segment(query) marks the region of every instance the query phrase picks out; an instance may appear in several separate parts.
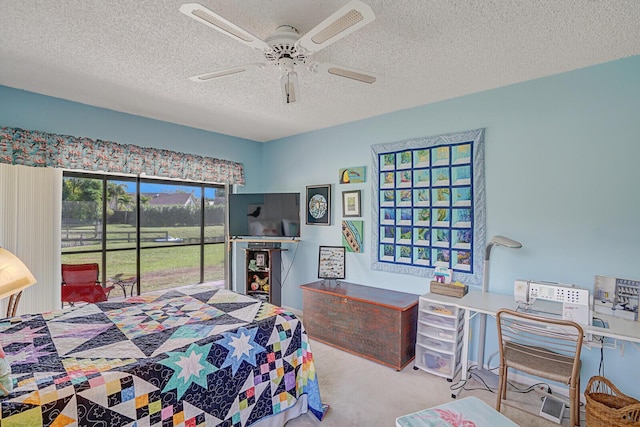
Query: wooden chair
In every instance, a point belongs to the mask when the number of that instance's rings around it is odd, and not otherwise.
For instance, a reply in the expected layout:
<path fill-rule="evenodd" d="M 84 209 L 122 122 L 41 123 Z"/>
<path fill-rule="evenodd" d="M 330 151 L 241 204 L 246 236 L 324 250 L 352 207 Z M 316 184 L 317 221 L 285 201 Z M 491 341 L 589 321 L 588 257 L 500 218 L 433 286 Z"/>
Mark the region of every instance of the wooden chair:
<path fill-rule="evenodd" d="M 502 399 L 506 399 L 508 369 L 512 368 L 525 373 L 569 385 L 569 398 L 570 426 L 579 426 L 580 388 L 580 370 L 581 366 L 580 355 L 583 338 L 583 329 L 579 324 L 566 320 L 541 317 L 506 309 L 500 309 L 496 315 L 498 332 L 500 356 L 499 387 L 497 395 L 496 410 L 500 411 Z"/>
<path fill-rule="evenodd" d="M 85 264 L 62 264 L 62 278 L 61 299 L 63 304 L 68 303 L 72 305 L 77 302 L 87 302 L 91 303 L 107 301 L 110 292 L 114 287 L 103 287 L 99 281 L 99 265 L 96 263 L 87 263 Z"/>

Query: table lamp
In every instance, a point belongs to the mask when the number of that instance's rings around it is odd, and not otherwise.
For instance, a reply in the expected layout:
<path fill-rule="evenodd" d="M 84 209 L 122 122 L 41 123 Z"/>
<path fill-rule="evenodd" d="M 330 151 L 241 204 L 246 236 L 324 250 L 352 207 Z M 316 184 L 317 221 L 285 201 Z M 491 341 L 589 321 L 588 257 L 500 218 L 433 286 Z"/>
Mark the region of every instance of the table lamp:
<path fill-rule="evenodd" d="M 480 320 L 478 350 L 477 367 L 474 371 L 474 375 L 476 375 L 490 388 L 498 388 L 498 376 L 494 373 L 488 370 L 484 369 L 484 354 L 486 330 L 486 314 L 481 314 Z M 506 237 L 499 235 L 493 237 L 487 245 L 485 250 L 485 254 L 483 268 L 483 283 L 482 292 L 488 292 L 489 278 L 489 264 L 491 249 L 495 246 L 499 246 L 517 249 L 522 247 L 521 243 Z"/>
<path fill-rule="evenodd" d="M 36 280 L 29 270 L 21 260 L 8 250 L 0 248 L 0 299 L 10 297 L 7 309 L 7 317 L 11 317 L 15 316 L 18 304 L 23 290 L 36 283 Z"/>

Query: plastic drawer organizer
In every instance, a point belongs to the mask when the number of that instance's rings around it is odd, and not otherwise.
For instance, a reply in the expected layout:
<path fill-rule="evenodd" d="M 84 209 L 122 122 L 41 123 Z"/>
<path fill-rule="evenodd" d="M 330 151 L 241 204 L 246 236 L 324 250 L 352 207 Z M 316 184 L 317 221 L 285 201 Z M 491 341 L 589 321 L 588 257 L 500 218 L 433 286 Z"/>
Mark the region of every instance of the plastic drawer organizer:
<path fill-rule="evenodd" d="M 415 357 L 415 367 L 435 375 L 444 377 L 451 382 L 460 370 L 463 333 L 463 324 L 464 310 L 460 309 L 455 306 L 429 301 L 427 296 L 420 296 L 419 305 Z"/>

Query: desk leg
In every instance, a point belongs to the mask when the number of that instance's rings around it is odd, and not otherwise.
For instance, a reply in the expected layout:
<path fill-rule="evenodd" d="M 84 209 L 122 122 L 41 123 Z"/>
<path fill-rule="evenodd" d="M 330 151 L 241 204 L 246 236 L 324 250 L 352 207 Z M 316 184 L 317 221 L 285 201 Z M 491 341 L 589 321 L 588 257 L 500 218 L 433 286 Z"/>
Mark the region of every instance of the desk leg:
<path fill-rule="evenodd" d="M 460 382 L 457 384 L 461 387 L 455 389 L 452 394 L 451 397 L 455 399 L 462 392 L 464 385 L 468 378 L 468 362 L 470 321 L 471 317 L 471 310 L 465 308 L 464 313 L 464 318 L 463 335 L 461 357 L 461 363 Z"/>
<path fill-rule="evenodd" d="M 462 360 L 462 372 L 461 376 L 466 379 L 468 372 L 468 362 L 469 344 L 470 326 L 471 310 L 465 308 L 464 321 L 463 339 L 462 348 L 462 352 L 461 356 Z"/>

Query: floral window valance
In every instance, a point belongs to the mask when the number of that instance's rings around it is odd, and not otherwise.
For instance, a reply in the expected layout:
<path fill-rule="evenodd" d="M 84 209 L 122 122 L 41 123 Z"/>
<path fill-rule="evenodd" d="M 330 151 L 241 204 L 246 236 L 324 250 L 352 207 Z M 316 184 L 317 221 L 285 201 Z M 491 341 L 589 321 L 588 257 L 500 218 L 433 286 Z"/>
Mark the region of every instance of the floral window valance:
<path fill-rule="evenodd" d="M 44 132 L 25 130 L 17 128 L 2 127 L 0 131 L 0 163 L 40 167 L 49 167 L 121 173 L 181 179 L 219 183 L 244 185 L 244 169 L 241 163 L 161 149 L 150 148 L 80 137 L 53 134 Z"/>

